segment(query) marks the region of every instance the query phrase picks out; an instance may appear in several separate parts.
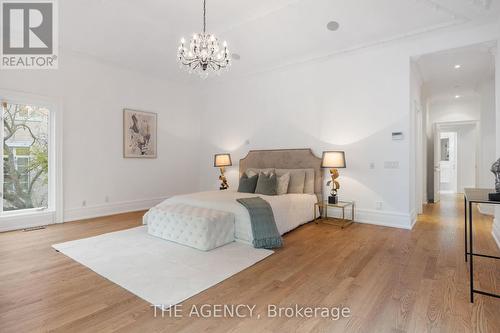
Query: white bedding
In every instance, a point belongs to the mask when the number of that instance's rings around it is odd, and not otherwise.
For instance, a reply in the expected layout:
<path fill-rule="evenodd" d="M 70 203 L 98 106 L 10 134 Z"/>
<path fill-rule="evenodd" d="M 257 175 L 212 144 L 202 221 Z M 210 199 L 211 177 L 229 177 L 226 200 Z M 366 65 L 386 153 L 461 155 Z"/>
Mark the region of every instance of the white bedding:
<path fill-rule="evenodd" d="M 235 214 L 235 238 L 240 241 L 251 243 L 253 239 L 251 228 L 250 217 L 247 209 L 235 200 L 239 198 L 245 198 L 258 196 L 269 202 L 273 210 L 274 215 L 278 230 L 282 234 L 292 230 L 301 225 L 314 219 L 314 205 L 317 201 L 316 194 L 288 194 L 276 196 L 269 196 L 251 193 L 243 193 L 227 190 L 225 191 L 217 191 L 201 192 L 184 195 L 175 196 L 164 201 L 155 207 L 160 208 L 163 206 L 178 203 L 183 203 L 189 205 L 229 212 Z M 145 216 L 145 223 L 147 223 L 147 216 Z"/>

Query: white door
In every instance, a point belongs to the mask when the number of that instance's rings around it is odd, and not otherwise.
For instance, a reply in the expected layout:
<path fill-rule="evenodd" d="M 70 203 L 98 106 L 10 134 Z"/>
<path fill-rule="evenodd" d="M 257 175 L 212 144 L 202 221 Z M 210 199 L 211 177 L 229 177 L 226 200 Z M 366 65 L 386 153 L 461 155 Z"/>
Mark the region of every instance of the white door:
<path fill-rule="evenodd" d="M 441 177 L 440 172 L 441 150 L 441 145 L 439 128 L 437 124 L 433 124 L 434 144 L 434 159 L 433 163 L 434 169 L 434 196 L 433 194 L 434 199 L 434 203 L 440 202 L 440 181 Z"/>
<path fill-rule="evenodd" d="M 457 193 L 457 132 L 440 132 L 440 153 L 441 157 L 440 164 L 440 193 Z"/>

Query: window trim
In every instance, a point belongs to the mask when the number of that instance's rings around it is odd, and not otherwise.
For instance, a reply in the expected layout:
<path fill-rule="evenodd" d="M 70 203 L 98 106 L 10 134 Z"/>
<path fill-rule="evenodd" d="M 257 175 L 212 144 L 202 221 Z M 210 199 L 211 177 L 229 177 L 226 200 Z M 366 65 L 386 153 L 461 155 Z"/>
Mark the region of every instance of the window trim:
<path fill-rule="evenodd" d="M 18 217 L 38 217 L 42 216 L 46 217 L 52 214 L 52 217 L 48 219 L 40 219 L 44 222 L 53 223 L 60 223 L 64 222 L 63 204 L 63 174 L 62 169 L 63 161 L 62 156 L 63 120 L 62 103 L 60 98 L 51 97 L 16 91 L 4 90 L 0 89 L 0 101 L 19 104 L 30 104 L 45 107 L 50 110 L 49 125 L 49 192 L 48 207 L 43 209 L 37 208 L 29 209 L 13 212 L 1 212 L 0 217 L 0 230 L 2 231 L 19 229 L 27 226 L 26 223 L 16 225 L 19 221 Z M 33 220 L 33 226 L 40 225 L 38 221 Z M 0 170 L 3 176 L 3 162 L 0 166 Z M 3 126 L 0 126 L 2 134 L 3 138 Z"/>
<path fill-rule="evenodd" d="M 44 207 L 41 207 L 37 208 L 30 208 L 18 210 L 14 210 L 8 211 L 3 212 L 1 217 L 18 216 L 26 215 L 30 215 L 43 212 L 45 213 L 50 212 L 54 213 L 55 211 L 49 209 L 49 208 Z"/>

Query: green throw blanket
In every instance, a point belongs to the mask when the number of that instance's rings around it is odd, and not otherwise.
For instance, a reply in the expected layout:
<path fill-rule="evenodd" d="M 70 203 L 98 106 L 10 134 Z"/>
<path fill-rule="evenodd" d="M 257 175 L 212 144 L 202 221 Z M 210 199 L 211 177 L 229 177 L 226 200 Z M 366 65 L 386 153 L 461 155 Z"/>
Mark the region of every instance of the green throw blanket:
<path fill-rule="evenodd" d="M 241 204 L 246 207 L 249 212 L 250 216 L 253 238 L 253 244 L 255 248 L 264 248 L 269 249 L 283 247 L 283 241 L 281 236 L 278 231 L 274 217 L 273 211 L 269 203 L 260 197 L 253 197 L 249 198 L 235 199 Z"/>

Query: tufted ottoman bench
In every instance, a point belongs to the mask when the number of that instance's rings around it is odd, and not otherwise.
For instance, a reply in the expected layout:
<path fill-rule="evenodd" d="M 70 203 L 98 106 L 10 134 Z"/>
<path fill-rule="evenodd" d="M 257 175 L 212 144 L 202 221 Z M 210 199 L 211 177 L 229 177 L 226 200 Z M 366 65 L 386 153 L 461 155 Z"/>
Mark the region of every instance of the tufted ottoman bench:
<path fill-rule="evenodd" d="M 175 204 L 167 206 L 153 207 L 147 214 L 148 233 L 154 236 L 205 251 L 213 249 L 234 241 L 234 215 L 231 213 L 205 208 L 197 207 L 184 204 Z"/>

